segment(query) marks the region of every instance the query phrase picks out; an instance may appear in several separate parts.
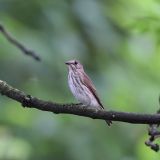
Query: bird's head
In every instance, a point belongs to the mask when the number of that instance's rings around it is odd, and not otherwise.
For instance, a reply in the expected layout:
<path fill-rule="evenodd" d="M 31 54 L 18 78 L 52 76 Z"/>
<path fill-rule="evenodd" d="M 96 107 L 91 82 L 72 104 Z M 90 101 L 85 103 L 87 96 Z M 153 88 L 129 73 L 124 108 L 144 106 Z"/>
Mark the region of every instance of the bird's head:
<path fill-rule="evenodd" d="M 79 70 L 83 70 L 83 67 L 81 63 L 77 60 L 71 60 L 64 63 L 68 66 L 69 70 L 70 70 L 70 69 L 74 71 Z"/>

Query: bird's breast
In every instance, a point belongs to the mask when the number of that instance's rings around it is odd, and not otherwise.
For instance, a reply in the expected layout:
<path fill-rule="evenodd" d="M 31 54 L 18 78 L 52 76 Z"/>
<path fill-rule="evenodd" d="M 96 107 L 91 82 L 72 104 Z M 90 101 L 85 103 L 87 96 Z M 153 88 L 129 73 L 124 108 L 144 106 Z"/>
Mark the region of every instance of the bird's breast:
<path fill-rule="evenodd" d="M 76 75 L 73 75 L 72 73 L 70 74 L 69 74 L 68 78 L 68 82 L 70 89 L 72 93 L 79 102 L 82 103 L 87 106 L 96 107 L 96 108 L 100 106 L 97 101 L 93 94 L 92 93 L 87 86 L 86 86 L 82 83 L 80 78 Z"/>

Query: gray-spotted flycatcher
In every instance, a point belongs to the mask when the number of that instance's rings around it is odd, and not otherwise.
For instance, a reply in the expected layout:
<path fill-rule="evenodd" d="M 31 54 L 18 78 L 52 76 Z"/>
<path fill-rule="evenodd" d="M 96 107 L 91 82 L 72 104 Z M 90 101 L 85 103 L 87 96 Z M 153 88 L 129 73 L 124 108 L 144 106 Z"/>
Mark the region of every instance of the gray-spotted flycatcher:
<path fill-rule="evenodd" d="M 68 67 L 69 71 L 68 76 L 68 81 L 69 87 L 72 93 L 78 101 L 86 106 L 95 107 L 93 108 L 100 109 L 104 109 L 104 108 L 96 92 L 95 86 L 93 84 L 91 80 L 84 71 L 83 66 L 79 61 L 75 60 L 70 60 L 65 63 Z M 112 122 L 110 121 L 108 119 L 106 122 L 109 126 Z"/>

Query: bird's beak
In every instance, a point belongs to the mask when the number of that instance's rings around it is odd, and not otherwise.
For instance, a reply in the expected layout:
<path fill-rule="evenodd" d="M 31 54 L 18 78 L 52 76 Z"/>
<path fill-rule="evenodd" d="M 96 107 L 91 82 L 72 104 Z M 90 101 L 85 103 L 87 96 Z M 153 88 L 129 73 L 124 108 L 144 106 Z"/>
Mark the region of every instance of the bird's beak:
<path fill-rule="evenodd" d="M 66 66 L 67 65 L 71 64 L 69 62 L 65 62 Z"/>

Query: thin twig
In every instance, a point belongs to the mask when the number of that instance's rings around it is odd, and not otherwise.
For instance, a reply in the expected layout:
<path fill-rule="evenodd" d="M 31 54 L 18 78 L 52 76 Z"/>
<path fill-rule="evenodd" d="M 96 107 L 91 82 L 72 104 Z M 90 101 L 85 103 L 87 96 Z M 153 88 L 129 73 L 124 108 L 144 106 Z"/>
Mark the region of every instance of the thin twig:
<path fill-rule="evenodd" d="M 23 45 L 18 41 L 14 38 L 12 37 L 14 36 L 9 35 L 11 34 L 7 32 L 5 28 L 1 23 L 0 25 L 0 31 L 9 42 L 21 50 L 23 53 L 32 57 L 36 60 L 39 61 L 41 60 L 39 56 L 33 51 L 29 49 Z"/>
<path fill-rule="evenodd" d="M 149 124 L 148 132 L 149 138 L 145 143 L 146 145 L 156 152 L 158 152 L 160 148 L 159 144 L 155 143 L 154 141 L 159 138 L 160 138 L 160 131 L 158 131 L 159 125 L 160 123 L 156 124 Z M 160 108 L 157 112 L 158 115 L 160 115 Z M 160 96 L 159 98 L 159 105 L 160 103 Z"/>
<path fill-rule="evenodd" d="M 160 137 L 160 132 L 158 130 L 158 125 L 154 124 L 150 125 L 150 126 L 148 130 L 149 140 L 144 143 L 151 148 L 153 150 L 157 152 L 158 152 L 160 148 L 158 144 L 153 142 L 155 141 L 155 140 Z"/>

